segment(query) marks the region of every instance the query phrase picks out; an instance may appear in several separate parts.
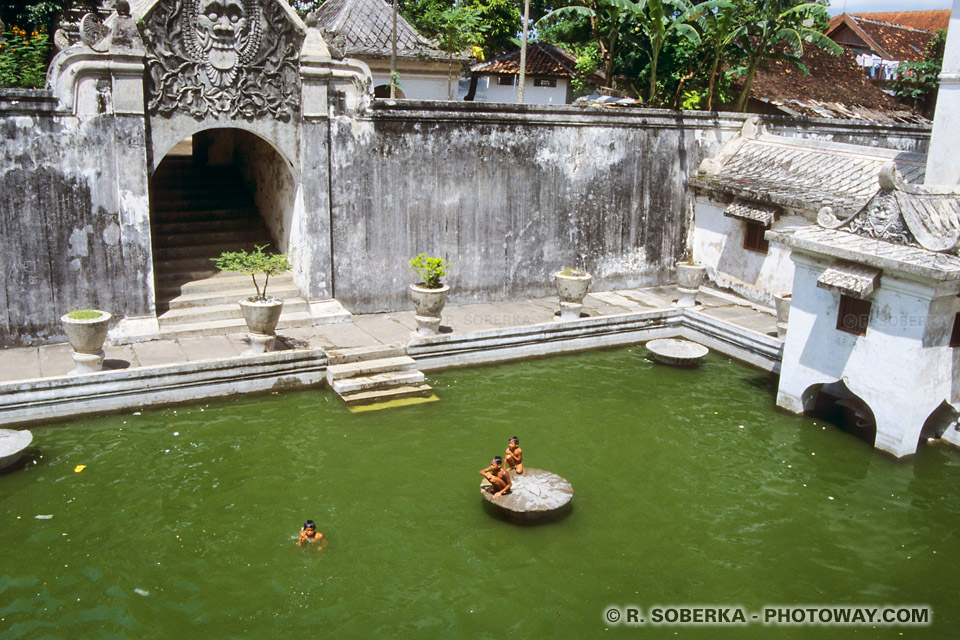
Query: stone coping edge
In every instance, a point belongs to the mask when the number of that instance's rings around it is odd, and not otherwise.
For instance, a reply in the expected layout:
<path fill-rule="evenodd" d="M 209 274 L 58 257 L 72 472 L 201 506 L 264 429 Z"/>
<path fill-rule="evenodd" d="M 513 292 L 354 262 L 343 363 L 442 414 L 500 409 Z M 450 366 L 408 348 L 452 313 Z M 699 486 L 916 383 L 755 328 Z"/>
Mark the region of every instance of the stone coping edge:
<path fill-rule="evenodd" d="M 81 416 L 184 403 L 242 394 L 324 386 L 328 357 L 322 349 L 280 351 L 258 356 L 240 356 L 224 359 L 100 372 L 86 375 L 25 380 L 0 385 L 0 423 L 10 426 L 52 422 Z M 684 337 L 765 370 L 778 372 L 783 348 L 780 340 L 690 310 L 662 309 L 467 333 L 412 338 L 407 350 L 420 369 L 430 371 L 631 344 L 657 338 Z"/>

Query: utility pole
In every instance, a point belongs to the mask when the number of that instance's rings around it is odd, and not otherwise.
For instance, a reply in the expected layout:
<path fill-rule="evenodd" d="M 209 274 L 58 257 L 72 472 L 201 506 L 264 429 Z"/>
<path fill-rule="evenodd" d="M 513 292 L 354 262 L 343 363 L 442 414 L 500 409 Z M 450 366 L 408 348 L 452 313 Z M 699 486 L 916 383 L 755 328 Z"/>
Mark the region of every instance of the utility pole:
<path fill-rule="evenodd" d="M 518 105 L 524 103 L 525 72 L 529 15 L 529 0 L 525 0 L 524 5 L 523 25 L 522 34 L 520 62 L 519 83 L 517 98 Z"/>
<path fill-rule="evenodd" d="M 392 30 L 391 37 L 392 45 L 390 65 L 390 99 L 396 99 L 397 60 L 397 6 L 398 0 L 393 0 L 392 23 Z"/>

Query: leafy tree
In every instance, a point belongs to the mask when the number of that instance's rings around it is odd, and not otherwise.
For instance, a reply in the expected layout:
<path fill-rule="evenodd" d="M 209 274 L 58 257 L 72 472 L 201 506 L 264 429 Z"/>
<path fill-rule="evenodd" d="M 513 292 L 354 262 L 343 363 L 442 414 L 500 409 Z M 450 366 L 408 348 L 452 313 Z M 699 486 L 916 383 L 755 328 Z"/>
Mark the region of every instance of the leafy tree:
<path fill-rule="evenodd" d="M 904 62 L 899 65 L 898 74 L 892 85 L 896 95 L 900 100 L 921 108 L 928 116 L 932 116 L 933 106 L 933 98 L 936 94 L 939 84 L 939 76 L 941 71 L 946 37 L 946 30 L 938 30 L 935 35 L 926 45 L 924 59 L 918 62 Z"/>
<path fill-rule="evenodd" d="M 453 84 L 455 77 L 453 56 L 461 53 L 471 47 L 479 46 L 483 43 L 486 26 L 481 23 L 480 17 L 477 11 L 468 7 L 454 7 L 439 11 L 435 10 L 425 16 L 424 20 L 443 50 L 448 54 L 448 62 L 450 70 L 448 78 L 448 100 L 454 100 Z"/>
<path fill-rule="evenodd" d="M 806 72 L 806 68 L 798 61 L 803 52 L 803 42 L 807 42 L 838 56 L 843 50 L 814 26 L 818 18 L 827 13 L 825 0 L 809 3 L 795 4 L 795 0 L 757 0 L 752 12 L 746 13 L 744 27 L 737 33 L 737 40 L 746 57 L 743 85 L 736 103 L 736 109 L 741 112 L 745 110 L 751 86 L 760 65 L 767 59 L 779 57 L 790 59 Z M 786 53 L 777 51 L 783 44 L 789 49 Z"/>

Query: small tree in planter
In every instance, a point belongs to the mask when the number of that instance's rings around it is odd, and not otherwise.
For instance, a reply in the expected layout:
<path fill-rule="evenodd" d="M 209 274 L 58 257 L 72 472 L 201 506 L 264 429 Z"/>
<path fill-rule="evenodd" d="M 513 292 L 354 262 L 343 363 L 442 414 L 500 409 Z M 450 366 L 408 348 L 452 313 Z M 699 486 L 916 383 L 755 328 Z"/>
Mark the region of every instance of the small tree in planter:
<path fill-rule="evenodd" d="M 579 319 L 583 304 L 582 304 L 592 279 L 591 275 L 580 269 L 565 267 L 554 273 L 554 276 L 558 291 L 561 320 L 568 320 Z"/>
<path fill-rule="evenodd" d="M 72 311 L 60 317 L 68 340 L 74 351 L 73 357 L 76 367 L 72 374 L 90 373 L 101 370 L 104 357 L 103 346 L 106 336 L 109 322 L 113 316 L 109 313 L 101 310 L 86 309 Z"/>
<path fill-rule="evenodd" d="M 212 260 L 217 268 L 224 271 L 233 271 L 251 276 L 257 294 L 239 301 L 244 318 L 251 333 L 251 350 L 247 353 L 262 353 L 272 348 L 275 329 L 282 311 L 283 299 L 267 296 L 267 287 L 270 276 L 290 270 L 292 267 L 287 254 L 268 254 L 263 251 L 267 245 L 258 246 L 252 251 L 223 252 L 219 257 Z M 257 280 L 258 275 L 265 276 L 262 291 Z"/>
<path fill-rule="evenodd" d="M 418 334 L 423 335 L 436 335 L 439 331 L 441 313 L 446 301 L 450 286 L 442 284 L 441 280 L 448 272 L 449 264 L 443 258 L 430 257 L 422 253 L 410 260 L 409 266 L 416 273 L 420 279 L 419 283 L 410 285 L 410 294 L 415 308 Z"/>

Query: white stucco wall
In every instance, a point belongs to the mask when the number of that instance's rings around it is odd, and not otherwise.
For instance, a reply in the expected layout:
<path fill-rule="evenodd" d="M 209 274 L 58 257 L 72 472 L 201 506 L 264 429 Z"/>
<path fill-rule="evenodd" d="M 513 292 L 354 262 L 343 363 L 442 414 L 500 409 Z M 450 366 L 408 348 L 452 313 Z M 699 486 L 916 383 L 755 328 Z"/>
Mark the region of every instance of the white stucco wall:
<path fill-rule="evenodd" d="M 400 72 L 400 89 L 405 99 L 430 100 L 448 100 L 448 85 L 446 72 L 440 73 L 406 73 Z M 373 81 L 372 86 L 388 85 L 390 81 L 390 74 L 373 70 Z M 459 71 L 453 81 L 454 96 L 456 96 L 458 86 L 457 81 L 460 76 Z"/>
<path fill-rule="evenodd" d="M 557 79 L 557 87 L 534 87 L 533 77 L 527 77 L 525 82 L 524 99 L 524 104 L 566 104 L 568 79 Z M 513 85 L 498 85 L 496 77 L 485 76 L 480 79 L 479 84 L 485 84 L 485 98 L 477 101 L 493 102 L 516 103 L 518 87 L 516 78 Z"/>
<path fill-rule="evenodd" d="M 943 285 L 886 272 L 880 276 L 880 285 L 868 299 L 873 303 L 865 336 L 851 334 L 836 329 L 840 295 L 817 286 L 817 279 L 833 261 L 831 257 L 810 255 L 794 251 L 792 259 L 795 263 L 793 293 L 789 325 L 784 348 L 777 405 L 800 414 L 804 409 L 804 394 L 811 386 L 841 381 L 871 408 L 877 423 L 876 447 L 899 456 L 914 453 L 925 421 L 945 401 L 955 404 L 957 396 L 954 372 L 960 371 L 960 350 L 948 347 L 955 312 L 960 311 L 960 302 L 956 297 L 957 284 Z"/>
<path fill-rule="evenodd" d="M 730 289 L 749 300 L 770 306 L 774 304 L 773 296 L 790 293 L 793 285 L 793 267 L 789 248 L 783 245 L 770 243 L 767 255 L 743 248 L 746 222 L 724 215 L 725 205 L 697 197 L 696 203 L 693 248 L 693 258 L 707 267 L 708 278 L 719 287 Z M 773 222 L 772 228 L 780 230 L 811 223 L 801 216 L 785 216 Z"/>

